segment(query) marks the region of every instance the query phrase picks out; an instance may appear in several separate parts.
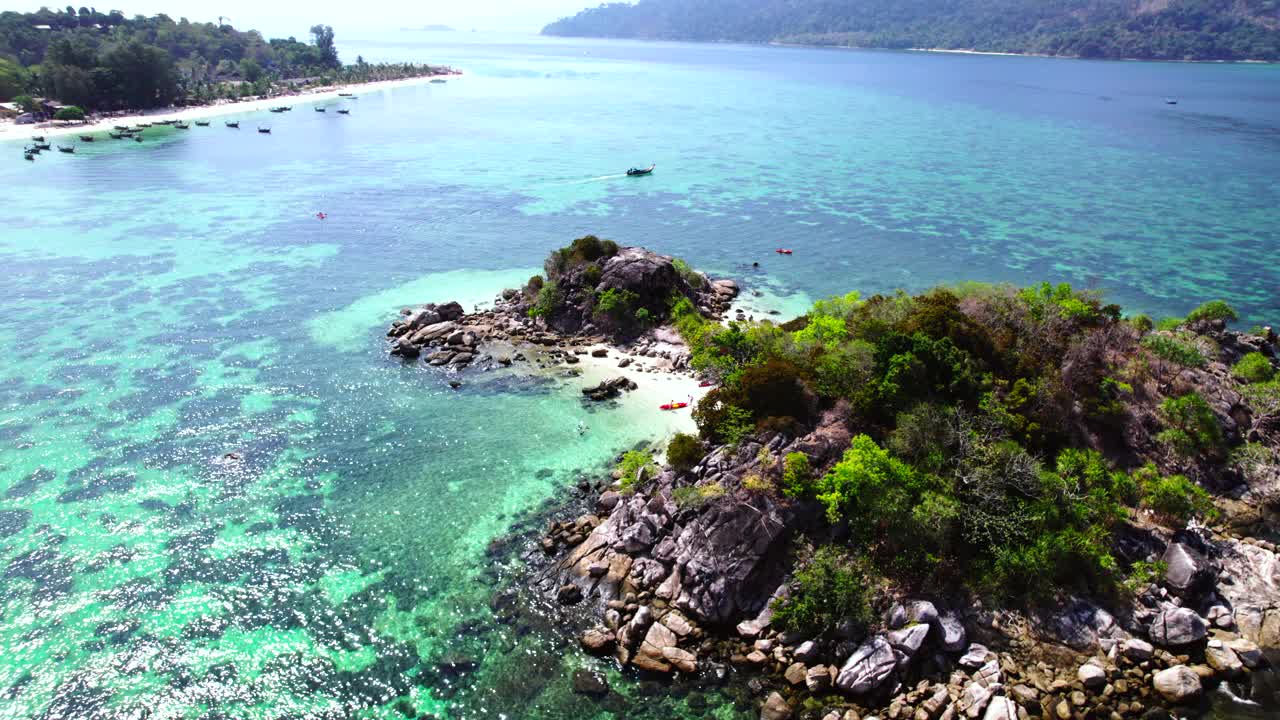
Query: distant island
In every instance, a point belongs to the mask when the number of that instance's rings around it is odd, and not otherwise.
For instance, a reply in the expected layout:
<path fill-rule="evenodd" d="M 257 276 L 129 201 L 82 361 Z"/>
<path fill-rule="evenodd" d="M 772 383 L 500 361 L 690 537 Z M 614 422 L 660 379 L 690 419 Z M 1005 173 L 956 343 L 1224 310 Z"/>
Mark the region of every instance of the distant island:
<path fill-rule="evenodd" d="M 70 7 L 63 11 L 44 8 L 34 13 L 0 12 L 0 102 L 9 103 L 29 121 L 56 114 L 56 119 L 78 120 L 92 112 L 138 111 L 162 107 L 208 105 L 220 102 L 294 94 L 308 88 L 402 79 L 452 73 L 447 67 L 407 63 L 369 63 L 359 56 L 353 65 L 340 62 L 331 26 L 319 24 L 312 26 L 310 44 L 291 37 L 266 39 L 256 30 L 240 31 L 227 24 L 196 23 L 163 15 L 126 17 L 119 10 L 106 13 L 82 7 L 77 12 Z"/>
<path fill-rule="evenodd" d="M 402 31 L 438 32 L 454 32 L 457 30 L 450 26 L 442 24 L 429 24 L 416 28 L 402 28 Z"/>
<path fill-rule="evenodd" d="M 767 42 L 861 48 L 958 50 L 1107 59 L 1141 59 L 1175 61 L 1280 61 L 1280 6 L 1271 0 L 1008 0 L 956 0 L 944 4 L 922 0 L 867 0 L 839 3 L 822 0 L 642 0 L 636 4 L 610 2 L 549 24 L 541 31 L 544 35 L 722 42 Z"/>

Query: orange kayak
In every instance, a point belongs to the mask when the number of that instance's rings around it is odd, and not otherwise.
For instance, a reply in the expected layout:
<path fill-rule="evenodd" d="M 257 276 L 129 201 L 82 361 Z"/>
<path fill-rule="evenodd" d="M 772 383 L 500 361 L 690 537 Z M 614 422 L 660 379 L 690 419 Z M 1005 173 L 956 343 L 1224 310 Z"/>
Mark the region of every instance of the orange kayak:
<path fill-rule="evenodd" d="M 684 408 L 688 406 L 688 403 L 680 402 L 675 403 L 670 403 L 661 405 L 660 408 L 662 410 L 676 410 Z"/>

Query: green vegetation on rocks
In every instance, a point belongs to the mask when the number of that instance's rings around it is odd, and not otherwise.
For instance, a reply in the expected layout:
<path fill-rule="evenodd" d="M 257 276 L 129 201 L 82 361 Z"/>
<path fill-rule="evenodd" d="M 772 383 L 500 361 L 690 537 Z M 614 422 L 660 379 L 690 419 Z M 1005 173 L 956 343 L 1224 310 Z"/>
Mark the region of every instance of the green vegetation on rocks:
<path fill-rule="evenodd" d="M 1266 356 L 1259 352 L 1251 352 L 1242 357 L 1232 368 L 1234 375 L 1240 380 L 1251 383 L 1264 383 L 1271 380 L 1275 375 L 1275 369 L 1271 361 Z"/>
<path fill-rule="evenodd" d="M 815 550 L 811 547 L 800 546 L 790 595 L 774 602 L 774 622 L 781 628 L 811 636 L 835 630 L 842 622 L 863 625 L 870 621 L 869 588 L 865 570 L 856 556 L 837 546 L 828 545 Z"/>
<path fill-rule="evenodd" d="M 687 471 L 695 466 L 703 457 L 704 449 L 697 437 L 684 433 L 677 433 L 668 443 L 666 458 L 669 465 L 679 471 Z"/>
<path fill-rule="evenodd" d="M 1009 599 L 1073 590 L 1093 594 L 1117 591 L 1133 571 L 1113 553 L 1114 531 L 1144 506 L 1170 525 L 1215 517 L 1209 494 L 1185 474 L 1150 465 L 1126 467 L 1090 446 L 1090 433 L 1111 437 L 1127 423 L 1144 422 L 1157 428 L 1153 439 L 1183 462 L 1223 457 L 1229 441 L 1212 406 L 1196 391 L 1164 394 L 1159 363 L 1205 368 L 1218 345 L 1190 330 L 1151 334 L 1150 324 L 1128 320 L 1096 293 L 1046 283 L 1024 289 L 977 284 L 863 298 L 855 293 L 818 302 L 805 317 L 788 323 L 707 323 L 683 298 L 672 302 L 672 319 L 690 346 L 691 365 L 720 380 L 693 411 L 701 435 L 707 442 L 737 445 L 759 432 L 799 434 L 833 409 L 854 432 L 849 446 L 836 462 L 817 468 L 803 452 L 785 454 L 779 471 L 762 461 L 755 477 L 774 475 L 780 495 L 819 506 L 826 521 L 847 535 L 848 549 L 875 574 L 908 584 L 961 585 Z M 1231 317 L 1222 303 L 1209 303 L 1194 311 L 1188 324 Z M 837 565 L 829 554 L 820 554 L 823 578 Z M 801 583 L 791 602 L 797 609 L 809 602 Z M 1259 395 L 1269 383 L 1251 385 Z"/>

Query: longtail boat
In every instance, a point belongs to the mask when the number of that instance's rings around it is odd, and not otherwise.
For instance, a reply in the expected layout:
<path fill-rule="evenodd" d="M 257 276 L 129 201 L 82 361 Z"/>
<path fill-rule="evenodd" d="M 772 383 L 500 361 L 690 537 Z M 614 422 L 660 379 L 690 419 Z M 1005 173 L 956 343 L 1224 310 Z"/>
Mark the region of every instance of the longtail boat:
<path fill-rule="evenodd" d="M 629 176 L 641 176 L 650 174 L 656 169 L 656 163 L 647 168 L 629 168 L 626 173 Z"/>
<path fill-rule="evenodd" d="M 75 153 L 75 146 L 67 146 L 59 145 L 57 149 L 61 152 L 71 154 Z"/>

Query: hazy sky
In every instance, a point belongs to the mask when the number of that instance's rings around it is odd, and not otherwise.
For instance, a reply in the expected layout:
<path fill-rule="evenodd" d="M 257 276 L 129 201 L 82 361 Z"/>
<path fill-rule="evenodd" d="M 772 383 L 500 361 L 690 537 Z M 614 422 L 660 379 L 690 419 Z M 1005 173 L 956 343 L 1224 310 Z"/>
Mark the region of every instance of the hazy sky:
<path fill-rule="evenodd" d="M 117 8 L 127 15 L 165 13 L 175 18 L 186 17 L 191 20 L 213 21 L 220 15 L 229 18 L 232 25 L 242 29 L 253 28 L 273 36 L 293 35 L 302 38 L 312 24 L 321 23 L 333 25 L 340 44 L 343 31 L 363 31 L 419 27 L 426 24 L 444 24 L 467 30 L 472 29 L 535 32 L 548 22 L 598 4 L 602 0 L 452 0 L 396 0 L 377 2 L 307 2 L 300 0 L 154 0 L 99 2 L 91 3 L 80 0 L 71 4 L 78 8 L 83 5 L 95 7 L 104 12 Z M 69 2 L 18 2 L 0 2 L 3 9 L 34 10 L 43 5 L 55 8 L 65 7 Z"/>

